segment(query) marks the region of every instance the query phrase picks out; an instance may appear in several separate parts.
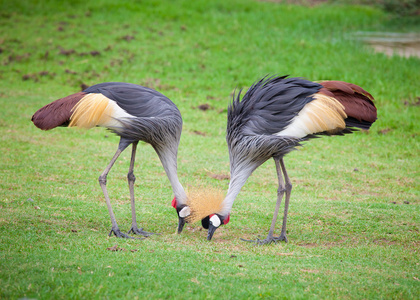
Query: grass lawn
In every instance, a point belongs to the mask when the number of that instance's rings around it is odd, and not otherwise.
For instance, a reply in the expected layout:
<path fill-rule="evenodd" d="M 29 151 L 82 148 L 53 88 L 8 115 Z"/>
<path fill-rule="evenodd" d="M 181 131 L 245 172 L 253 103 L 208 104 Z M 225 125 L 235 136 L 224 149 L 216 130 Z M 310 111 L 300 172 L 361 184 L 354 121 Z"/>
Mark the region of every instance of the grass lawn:
<path fill-rule="evenodd" d="M 420 31 L 418 18 L 396 18 L 372 6 L 332 5 L 301 6 L 252 0 L 216 1 L 122 1 L 100 0 L 46 1 L 0 1 L 0 243 L 0 299 L 136 298 L 215 299 L 281 298 L 288 299 L 416 299 L 420 293 L 420 239 L 419 134 L 420 58 L 405 58 L 378 53 L 353 38 L 355 33 L 366 31 Z M 36 110 L 49 102 L 81 90 L 83 86 L 109 81 L 131 82 L 154 88 L 168 96 L 180 108 L 184 123 L 178 159 L 180 180 L 186 189 L 195 186 L 209 186 L 228 190 L 229 160 L 225 136 L 227 106 L 235 88 L 246 88 L 265 74 L 287 74 L 312 80 L 333 79 L 355 83 L 369 91 L 376 99 L 378 119 L 369 132 L 312 140 L 286 157 L 285 161 L 293 186 L 288 223 L 289 242 L 256 247 L 239 239 L 264 238 L 269 229 L 276 198 L 277 181 L 274 162 L 270 160 L 253 173 L 234 204 L 230 223 L 217 230 L 211 242 L 206 242 L 206 231 L 200 229 L 200 224 L 189 224 L 181 235 L 174 235 L 178 218 L 170 203 L 173 197 L 171 187 L 157 156 L 150 145 L 140 144 L 135 169 L 136 178 L 137 217 L 144 230 L 161 233 L 144 240 L 125 240 L 107 236 L 111 225 L 103 195 L 97 180 L 117 148 L 118 138 L 102 128 L 86 130 L 59 128 L 46 132 L 36 129 L 30 120 Z M 131 152 L 125 151 L 108 176 L 108 189 L 120 229 L 127 231 L 131 225 L 129 193 L 126 178 Z M 199 109 L 206 103 L 208 110 Z"/>

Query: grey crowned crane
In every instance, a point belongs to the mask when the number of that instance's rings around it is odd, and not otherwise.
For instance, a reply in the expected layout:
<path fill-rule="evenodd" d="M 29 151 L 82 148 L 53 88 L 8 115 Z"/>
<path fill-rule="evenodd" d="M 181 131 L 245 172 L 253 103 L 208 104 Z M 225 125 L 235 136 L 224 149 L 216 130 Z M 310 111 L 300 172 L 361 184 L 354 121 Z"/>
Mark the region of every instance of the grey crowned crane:
<path fill-rule="evenodd" d="M 278 181 L 278 195 L 271 226 L 266 239 L 255 241 L 259 244 L 263 244 L 280 241 L 287 241 L 286 230 L 287 216 L 292 185 L 286 170 L 283 158 L 287 154 L 302 142 L 320 135 L 341 135 L 353 132 L 356 128 L 368 130 L 377 117 L 376 108 L 371 95 L 359 86 L 349 83 L 338 81 L 325 81 L 317 83 L 299 78 L 276 77 L 265 77 L 252 85 L 240 100 L 241 90 L 228 107 L 227 133 L 226 137 L 229 151 L 231 176 L 228 191 L 224 199 L 211 214 L 205 216 L 202 220 L 203 227 L 208 229 L 207 239 L 211 240 L 216 229 L 229 221 L 232 206 L 239 192 L 252 172 L 269 159 L 273 158 L 276 166 Z M 281 202 L 285 193 L 285 202 L 283 222 L 280 236 L 274 237 L 274 230 Z M 194 208 L 191 204 L 190 208 L 194 215 Z"/>
<path fill-rule="evenodd" d="M 121 232 L 117 224 L 106 186 L 107 175 L 121 153 L 132 143 L 132 149 L 131 160 L 127 177 L 130 193 L 132 216 L 132 225 L 129 233 L 146 236 L 151 234 L 138 227 L 135 210 L 134 187 L 135 177 L 133 172 L 137 145 L 140 140 L 151 144 L 158 155 L 171 184 L 175 196 L 172 203 L 178 214 L 179 219 L 178 228 L 178 234 L 182 231 L 185 221 L 185 217 L 189 215 L 189 209 L 186 205 L 187 196 L 177 176 L 177 154 L 182 128 L 182 120 L 180 112 L 174 103 L 164 95 L 152 89 L 129 83 L 110 82 L 97 84 L 82 91 L 57 100 L 41 108 L 33 115 L 32 120 L 37 127 L 43 130 L 49 130 L 58 126 L 79 127 L 88 129 L 97 126 L 104 127 L 117 134 L 120 138 L 118 149 L 108 165 L 99 177 L 99 182 L 103 192 L 111 219 L 112 227 L 109 235 L 113 234 L 118 237 L 131 238 L 131 236 Z"/>

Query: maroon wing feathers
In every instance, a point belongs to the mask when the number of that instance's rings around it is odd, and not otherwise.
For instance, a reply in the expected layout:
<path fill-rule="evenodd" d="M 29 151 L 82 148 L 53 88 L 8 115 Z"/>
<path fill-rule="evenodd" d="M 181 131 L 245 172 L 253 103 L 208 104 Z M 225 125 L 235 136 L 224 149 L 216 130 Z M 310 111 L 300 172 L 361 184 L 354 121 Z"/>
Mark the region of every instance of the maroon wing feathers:
<path fill-rule="evenodd" d="M 73 107 L 87 94 L 83 92 L 79 92 L 57 100 L 45 106 L 40 109 L 32 116 L 32 120 L 35 126 L 43 130 L 48 130 L 54 128 L 58 126 L 63 126 L 68 125 L 72 112 Z"/>
<path fill-rule="evenodd" d="M 339 101 L 345 108 L 345 113 L 351 118 L 364 122 L 373 123 L 377 118 L 377 111 L 375 106 L 373 102 L 374 99 L 371 94 L 366 91 L 360 87 L 354 84 L 338 81 L 325 81 L 320 83 L 323 87 L 319 92 L 328 96 L 333 97 Z"/>

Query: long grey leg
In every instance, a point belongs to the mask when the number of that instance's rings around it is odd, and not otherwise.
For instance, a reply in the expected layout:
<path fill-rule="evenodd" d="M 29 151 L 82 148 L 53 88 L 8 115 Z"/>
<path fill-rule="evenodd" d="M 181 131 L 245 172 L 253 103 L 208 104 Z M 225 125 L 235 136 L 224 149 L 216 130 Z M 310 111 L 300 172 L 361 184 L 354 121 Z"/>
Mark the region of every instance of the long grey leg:
<path fill-rule="evenodd" d="M 278 180 L 278 184 L 279 184 L 277 192 L 277 200 L 275 209 L 269 232 L 267 238 L 263 240 L 256 239 L 258 240 L 255 241 L 242 239 L 242 240 L 251 242 L 255 242 L 258 244 L 270 244 L 270 243 L 279 241 L 279 239 L 280 238 L 272 236 L 274 235 L 275 226 L 277 219 L 280 207 L 284 194 L 286 191 L 285 185 L 282 174 L 282 166 L 281 168 L 280 164 L 282 161 L 282 159 L 274 158 Z"/>
<path fill-rule="evenodd" d="M 133 172 L 135 159 L 136 151 L 137 146 L 138 142 L 136 142 L 132 144 L 132 152 L 130 164 L 129 171 L 127 176 L 130 194 L 131 203 L 132 217 L 132 228 L 129 232 L 135 227 L 137 228 L 136 216 L 135 209 L 134 188 L 134 185 L 136 178 Z"/>
<path fill-rule="evenodd" d="M 120 149 L 120 146 L 108 165 L 103 172 L 99 177 L 99 183 L 101 187 L 104 194 L 109 213 L 111 218 L 112 228 L 109 234 L 109 236 L 111 236 L 113 232 L 115 236 L 121 238 L 133 238 L 121 232 L 117 224 L 115 216 L 113 211 L 112 208 L 109 196 L 107 190 L 106 186 L 107 180 L 107 176 L 113 165 L 124 149 Z"/>
<path fill-rule="evenodd" d="M 278 184 L 279 184 L 277 192 L 277 200 L 275 210 L 274 212 L 272 221 L 268 235 L 266 239 L 259 241 L 256 242 L 259 244 L 267 244 L 273 242 L 275 242 L 279 239 L 273 237 L 275 226 L 277 220 L 278 214 L 283 197 L 284 194 L 286 190 L 281 170 L 280 164 L 283 160 L 281 159 L 274 158 L 278 180 Z"/>
<path fill-rule="evenodd" d="M 134 170 L 134 166 L 136 153 L 138 142 L 134 142 L 132 145 L 132 152 L 129 170 L 128 175 L 127 175 L 130 194 L 131 203 L 132 217 L 132 226 L 128 233 L 139 234 L 139 235 L 148 236 L 152 235 L 154 233 L 150 233 L 142 230 L 144 229 L 142 228 L 139 229 L 137 224 L 136 217 L 135 206 L 134 189 L 134 185 L 136 178 L 133 171 Z"/>
<path fill-rule="evenodd" d="M 283 159 L 281 159 L 280 162 L 285 181 L 285 193 L 286 191 L 285 203 L 284 214 L 282 228 L 279 240 L 283 240 L 287 242 L 288 240 L 286 234 L 286 227 L 288 210 L 291 193 L 292 188 L 292 184 L 290 179 L 287 173 Z"/>

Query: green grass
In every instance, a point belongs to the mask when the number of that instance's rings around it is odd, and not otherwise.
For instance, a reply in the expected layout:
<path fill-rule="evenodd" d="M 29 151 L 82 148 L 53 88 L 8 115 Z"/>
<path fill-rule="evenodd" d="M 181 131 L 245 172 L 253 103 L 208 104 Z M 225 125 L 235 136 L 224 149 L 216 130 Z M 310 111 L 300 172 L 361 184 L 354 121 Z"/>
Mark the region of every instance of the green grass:
<path fill-rule="evenodd" d="M 420 60 L 416 58 L 387 57 L 352 39 L 352 33 L 360 31 L 389 31 L 405 24 L 401 31 L 419 31 L 419 23 L 394 18 L 370 6 L 324 5 L 309 7 L 250 1 L 67 1 L 22 1 L 0 1 L 0 239 L 0 298 L 66 299 L 71 298 L 207 298 L 212 299 L 273 298 L 416 299 L 420 293 L 419 242 L 420 238 L 419 133 Z M 135 170 L 138 219 L 146 230 L 162 233 L 144 240 L 122 240 L 107 236 L 110 226 L 109 217 L 97 179 L 116 150 L 118 138 L 100 128 L 87 131 L 63 128 L 45 132 L 34 127 L 30 120 L 33 113 L 43 105 L 81 89 L 81 84 L 91 85 L 107 81 L 125 81 L 149 86 L 162 92 L 177 104 L 183 116 L 184 128 L 179 151 L 179 176 L 185 187 L 204 185 L 227 189 L 228 181 L 213 179 L 210 174 L 230 174 L 225 134 L 227 105 L 235 88 L 246 88 L 265 74 L 288 74 L 313 80 L 334 79 L 352 82 L 365 88 L 375 96 L 379 117 L 369 133 L 313 140 L 287 156 L 286 163 L 293 187 L 288 226 L 289 243 L 257 247 L 239 240 L 266 236 L 273 212 L 277 185 L 274 162 L 269 161 L 252 174 L 235 202 L 230 223 L 217 231 L 211 243 L 205 240 L 206 232 L 197 224 L 189 225 L 180 236 L 174 234 L 177 218 L 170 202 L 173 197 L 169 182 L 152 147 L 140 144 Z M 107 182 L 120 229 L 128 230 L 131 220 L 128 188 L 126 181 L 130 151 L 125 151 L 110 174 Z M 206 112 L 196 108 L 206 102 L 212 107 Z M 115 245 L 123 250 L 114 252 L 106 249 Z"/>

